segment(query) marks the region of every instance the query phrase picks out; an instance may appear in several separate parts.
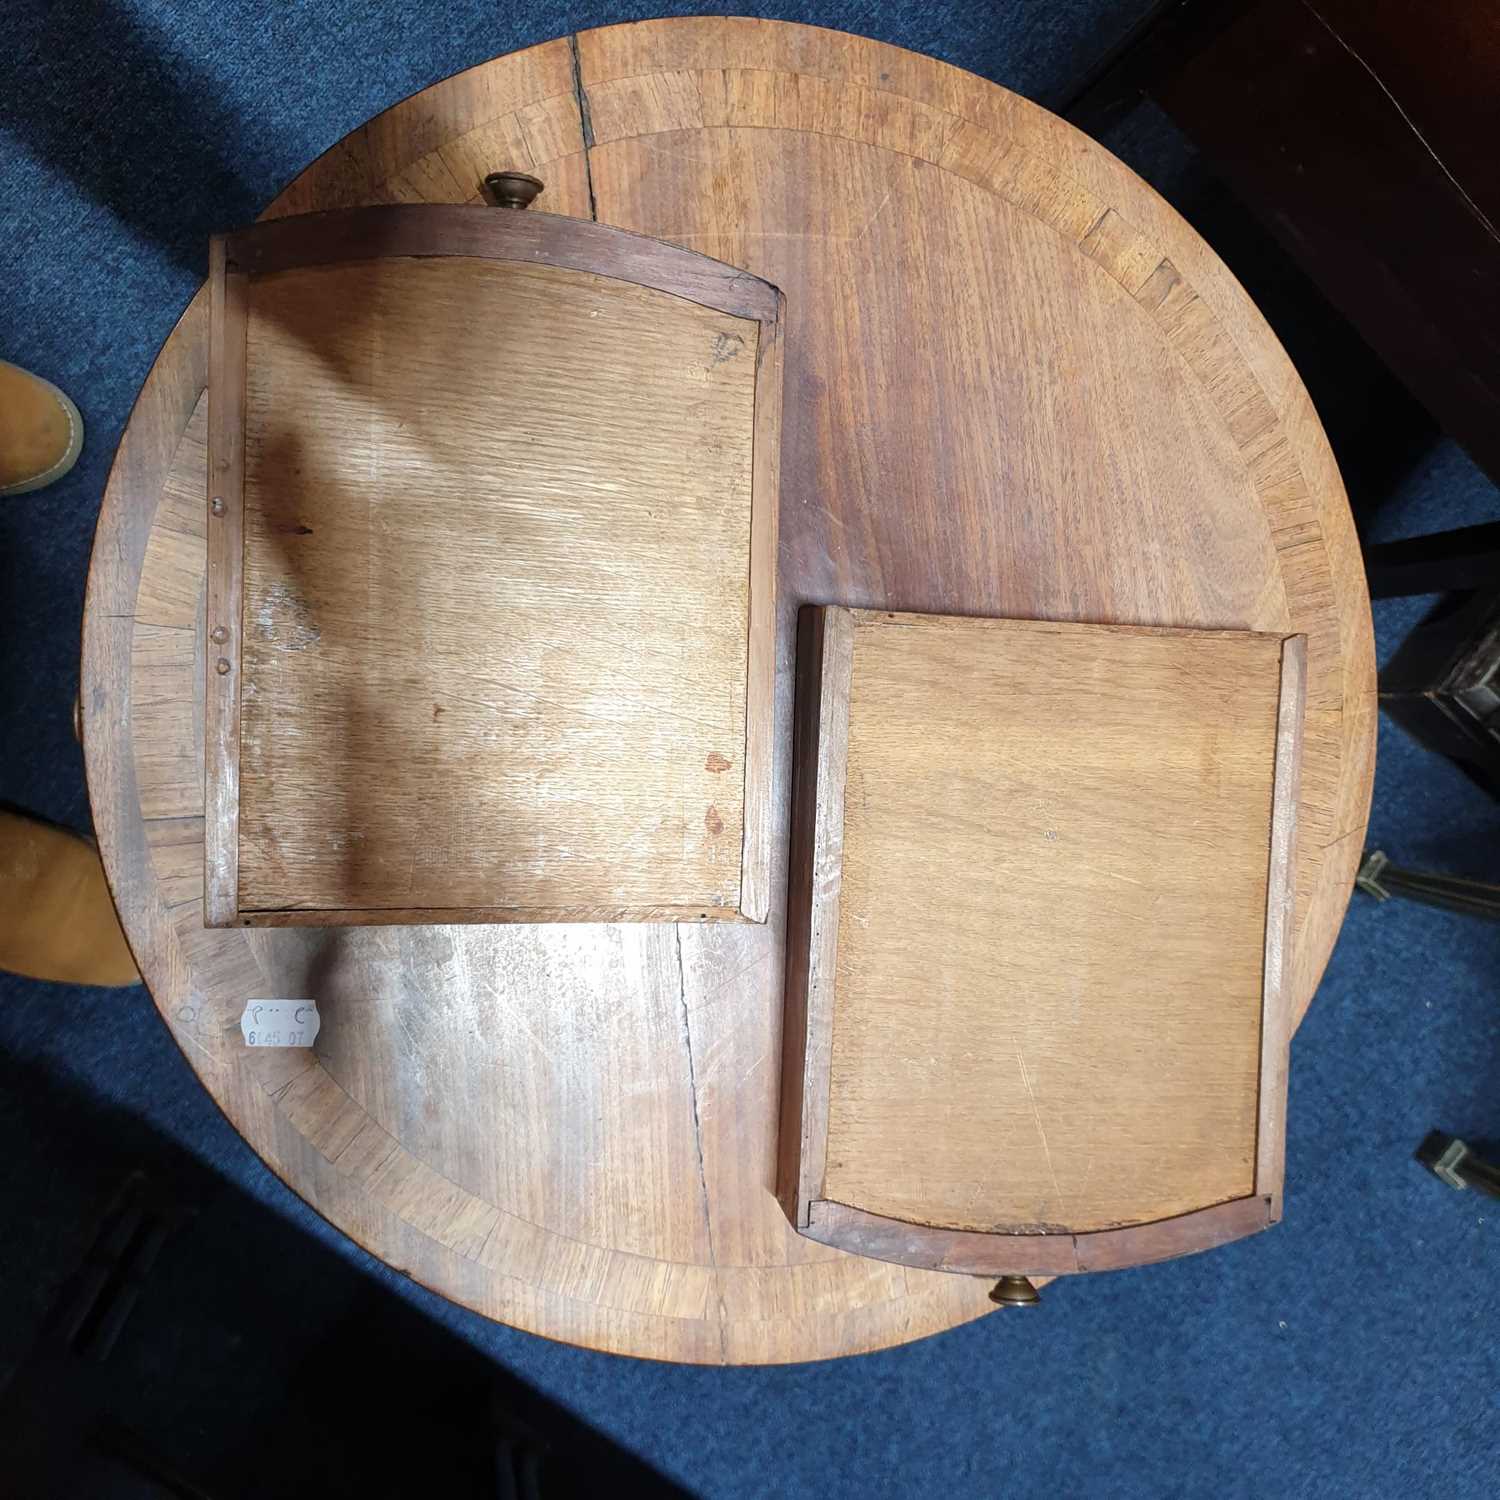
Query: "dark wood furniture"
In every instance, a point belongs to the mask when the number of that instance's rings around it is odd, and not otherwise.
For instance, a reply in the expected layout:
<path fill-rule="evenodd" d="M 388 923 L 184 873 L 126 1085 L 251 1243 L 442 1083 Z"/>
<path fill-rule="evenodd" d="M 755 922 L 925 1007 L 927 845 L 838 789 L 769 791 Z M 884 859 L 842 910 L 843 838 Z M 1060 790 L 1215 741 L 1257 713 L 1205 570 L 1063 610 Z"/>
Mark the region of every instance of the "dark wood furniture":
<path fill-rule="evenodd" d="M 1380 707 L 1424 745 L 1452 758 L 1469 776 L 1495 795 L 1500 795 L 1500 587 L 1455 595 L 1442 602 L 1428 618 L 1413 628 L 1379 675 Z"/>
<path fill-rule="evenodd" d="M 1442 425 L 1493 478 L 1500 479 L 1500 113 L 1500 6 L 1463 0 L 1175 0 L 1162 6 L 1065 111 L 1084 130 L 1099 131 L 1144 94 L 1161 106 L 1274 233 L 1285 249 Z"/>

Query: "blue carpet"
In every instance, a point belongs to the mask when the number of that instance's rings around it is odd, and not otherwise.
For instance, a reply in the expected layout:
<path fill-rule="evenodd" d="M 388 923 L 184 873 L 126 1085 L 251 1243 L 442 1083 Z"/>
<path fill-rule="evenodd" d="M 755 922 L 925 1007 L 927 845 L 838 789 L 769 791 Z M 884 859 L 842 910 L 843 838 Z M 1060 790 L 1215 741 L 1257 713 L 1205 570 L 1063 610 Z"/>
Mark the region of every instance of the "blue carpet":
<path fill-rule="evenodd" d="M 62 1275 L 82 1252 L 117 1156 L 181 1155 L 250 1206 L 232 1233 L 257 1216 L 306 1251 L 306 1283 L 280 1307 L 255 1302 L 264 1333 L 289 1348 L 376 1296 L 542 1391 L 697 1494 L 779 1494 L 1493 1496 L 1500 1487 L 1495 1440 L 1500 1205 L 1446 1190 L 1409 1159 L 1428 1128 L 1500 1139 L 1500 929 L 1357 895 L 1324 983 L 1293 1051 L 1285 1224 L 1269 1235 L 1188 1261 L 1058 1285 L 1037 1314 L 1006 1314 L 891 1352 L 818 1366 L 720 1371 L 654 1366 L 564 1348 L 467 1315 L 372 1261 L 285 1191 L 219 1116 L 168 1039 L 143 991 L 67 990 L 0 977 L 0 1379 L 24 1355 Z M 74 395 L 89 427 L 83 461 L 63 484 L 0 506 L 0 800 L 86 829 L 82 764 L 70 730 L 83 584 L 98 501 L 113 448 L 152 356 L 201 278 L 207 232 L 246 219 L 325 146 L 387 104 L 459 68 L 566 31 L 679 7 L 292 4 L 28 1 L 8 9 L 0 71 L 0 354 L 37 370 Z M 1156 113 L 1138 109 L 1110 142 L 1207 233 L 1272 318 L 1323 410 L 1368 540 L 1497 518 L 1496 490 L 1413 406 Z M 1062 0 L 1050 6 L 948 2 L 921 7 L 818 4 L 797 17 L 922 49 L 1047 102 L 1058 102 L 1147 7 L 1146 0 Z M 251 1270 L 226 1253 L 221 1282 L 188 1264 L 170 1286 L 149 1285 L 120 1354 L 175 1423 L 210 1445 L 215 1421 L 258 1394 L 234 1384 L 240 1337 L 204 1341 L 214 1297 L 241 1298 Z M 1500 810 L 1455 770 L 1383 723 L 1370 840 L 1398 859 L 1500 878 Z M 1396 600 L 1375 609 L 1382 660 L 1426 605 Z M 267 1355 L 244 1378 L 277 1378 Z"/>

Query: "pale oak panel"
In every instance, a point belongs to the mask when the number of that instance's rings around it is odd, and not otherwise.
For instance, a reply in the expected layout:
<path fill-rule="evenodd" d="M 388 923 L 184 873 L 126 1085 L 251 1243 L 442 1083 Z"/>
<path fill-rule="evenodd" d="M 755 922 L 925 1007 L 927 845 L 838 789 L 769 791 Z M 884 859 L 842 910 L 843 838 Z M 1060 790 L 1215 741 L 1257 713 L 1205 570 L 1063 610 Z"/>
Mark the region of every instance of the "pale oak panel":
<path fill-rule="evenodd" d="M 1168 633 L 897 615 L 855 615 L 824 1181 L 819 1196 L 894 1218 L 965 1230 L 1077 1233 L 1155 1221 L 1252 1193 L 1255 1177 L 1268 877 L 1282 650 L 1279 635 Z"/>
<path fill-rule="evenodd" d="M 740 897 L 756 324 L 609 278 L 550 268 L 445 258 L 387 260 L 285 272 L 252 279 L 247 363 L 245 668 L 242 740 L 241 909 L 488 908 L 624 910 L 672 905 L 735 910 Z"/>

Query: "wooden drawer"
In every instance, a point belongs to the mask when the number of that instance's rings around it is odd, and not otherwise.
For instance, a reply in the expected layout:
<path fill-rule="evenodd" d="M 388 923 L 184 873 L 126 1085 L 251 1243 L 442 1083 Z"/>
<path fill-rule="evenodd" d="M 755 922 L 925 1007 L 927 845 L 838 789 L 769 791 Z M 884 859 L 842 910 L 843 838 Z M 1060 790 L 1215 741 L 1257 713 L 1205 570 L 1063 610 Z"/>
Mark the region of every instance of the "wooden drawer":
<path fill-rule="evenodd" d="M 844 1249 L 921 1267 L 985 1274 L 1052 1274 L 1146 1263 L 1263 1229 L 1280 1215 L 1290 998 L 1285 991 L 1306 638 L 1261 634 L 983 620 L 827 608 L 803 611 L 799 655 L 779 1196 L 799 1232 Z"/>
<path fill-rule="evenodd" d="M 694 253 L 588 221 L 478 207 L 402 205 L 269 221 L 213 241 L 206 772 L 208 925 L 765 918 L 768 902 L 775 554 L 782 296 L 769 283 Z"/>

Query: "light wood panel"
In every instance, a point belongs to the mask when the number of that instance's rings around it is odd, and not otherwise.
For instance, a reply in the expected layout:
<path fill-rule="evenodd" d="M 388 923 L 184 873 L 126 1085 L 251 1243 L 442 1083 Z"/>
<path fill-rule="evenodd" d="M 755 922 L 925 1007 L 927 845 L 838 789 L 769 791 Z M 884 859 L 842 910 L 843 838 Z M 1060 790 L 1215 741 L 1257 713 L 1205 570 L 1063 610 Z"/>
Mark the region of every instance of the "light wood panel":
<path fill-rule="evenodd" d="M 853 628 L 825 1197 L 891 1216 L 968 1229 L 1100 1229 L 1166 1218 L 1253 1190 L 1271 809 L 1282 643 L 1278 635 L 1144 635 L 1117 629 L 866 614 Z"/>
<path fill-rule="evenodd" d="M 815 1201 L 905 1225 L 880 1243 L 922 1227 L 991 1235 L 991 1262 L 1015 1250 L 1016 1238 L 1083 1235 L 1172 1219 L 1256 1194 L 1263 1228 L 1280 1175 L 1283 1076 L 1262 1059 L 1282 1035 L 1283 924 L 1302 708 L 1301 637 L 1052 624 L 824 609 L 804 636 L 813 653 L 800 664 L 792 900 L 800 902 L 789 956 L 786 1098 L 802 1097 L 801 1118 L 783 1108 L 783 1130 L 800 1132 L 783 1153 L 783 1199 L 798 1222 L 833 1243 L 872 1246 L 867 1233 L 840 1239 Z"/>
<path fill-rule="evenodd" d="M 752 451 L 759 324 L 603 275 L 458 257 L 337 264 L 252 278 L 247 351 L 245 649 L 241 747 L 240 911 L 451 913 L 491 919 L 739 915 L 744 818 Z"/>
<path fill-rule="evenodd" d="M 1338 928 L 1368 807 L 1374 700 L 1369 621 L 1356 545 L 1337 471 L 1300 381 L 1243 291 L 1204 243 L 1109 154 L 1026 101 L 931 59 L 814 28 L 721 19 L 651 23 L 580 35 L 577 58 L 601 138 L 606 86 L 641 79 L 637 133 L 586 149 L 567 40 L 494 61 L 401 102 L 329 151 L 275 203 L 273 214 L 364 202 L 471 201 L 483 172 L 515 166 L 548 182 L 538 207 L 603 218 L 719 254 L 789 290 L 777 688 L 779 723 L 790 724 L 793 610 L 804 602 L 1260 628 L 1309 634 L 1307 736 L 1289 1022 L 1305 1008 Z M 489 1317 L 593 1347 L 681 1361 L 767 1362 L 830 1357 L 920 1337 L 992 1310 L 983 1281 L 844 1254 L 794 1233 L 773 1197 L 783 956 L 780 894 L 765 925 L 681 926 L 667 943 L 618 927 L 205 932 L 192 847 L 201 836 L 203 413 L 207 318 L 201 297 L 164 348 L 127 427 L 102 510 L 85 618 L 84 741 L 99 838 L 128 935 L 163 1016 L 198 1075 L 256 1150 L 321 1212 L 386 1261 Z M 1269 448 L 1240 447 L 1212 402 L 1213 368 L 1131 294 L 1132 268 L 1168 260 L 1205 307 L 1275 414 Z M 298 992 L 342 995 L 311 1059 L 241 1049 L 235 1022 L 245 995 Z M 736 79 L 736 125 L 682 123 L 684 85 L 669 76 L 694 69 Z M 979 176 L 1003 140 L 1035 174 L 1023 207 Z M 783 890 L 790 735 L 775 745 L 773 890 Z M 1071 240 L 1046 220 L 1082 188 L 1110 210 L 1096 230 Z M 942 161 L 902 153 L 935 112 L 945 117 Z M 837 85 L 838 118 L 783 114 Z"/>

